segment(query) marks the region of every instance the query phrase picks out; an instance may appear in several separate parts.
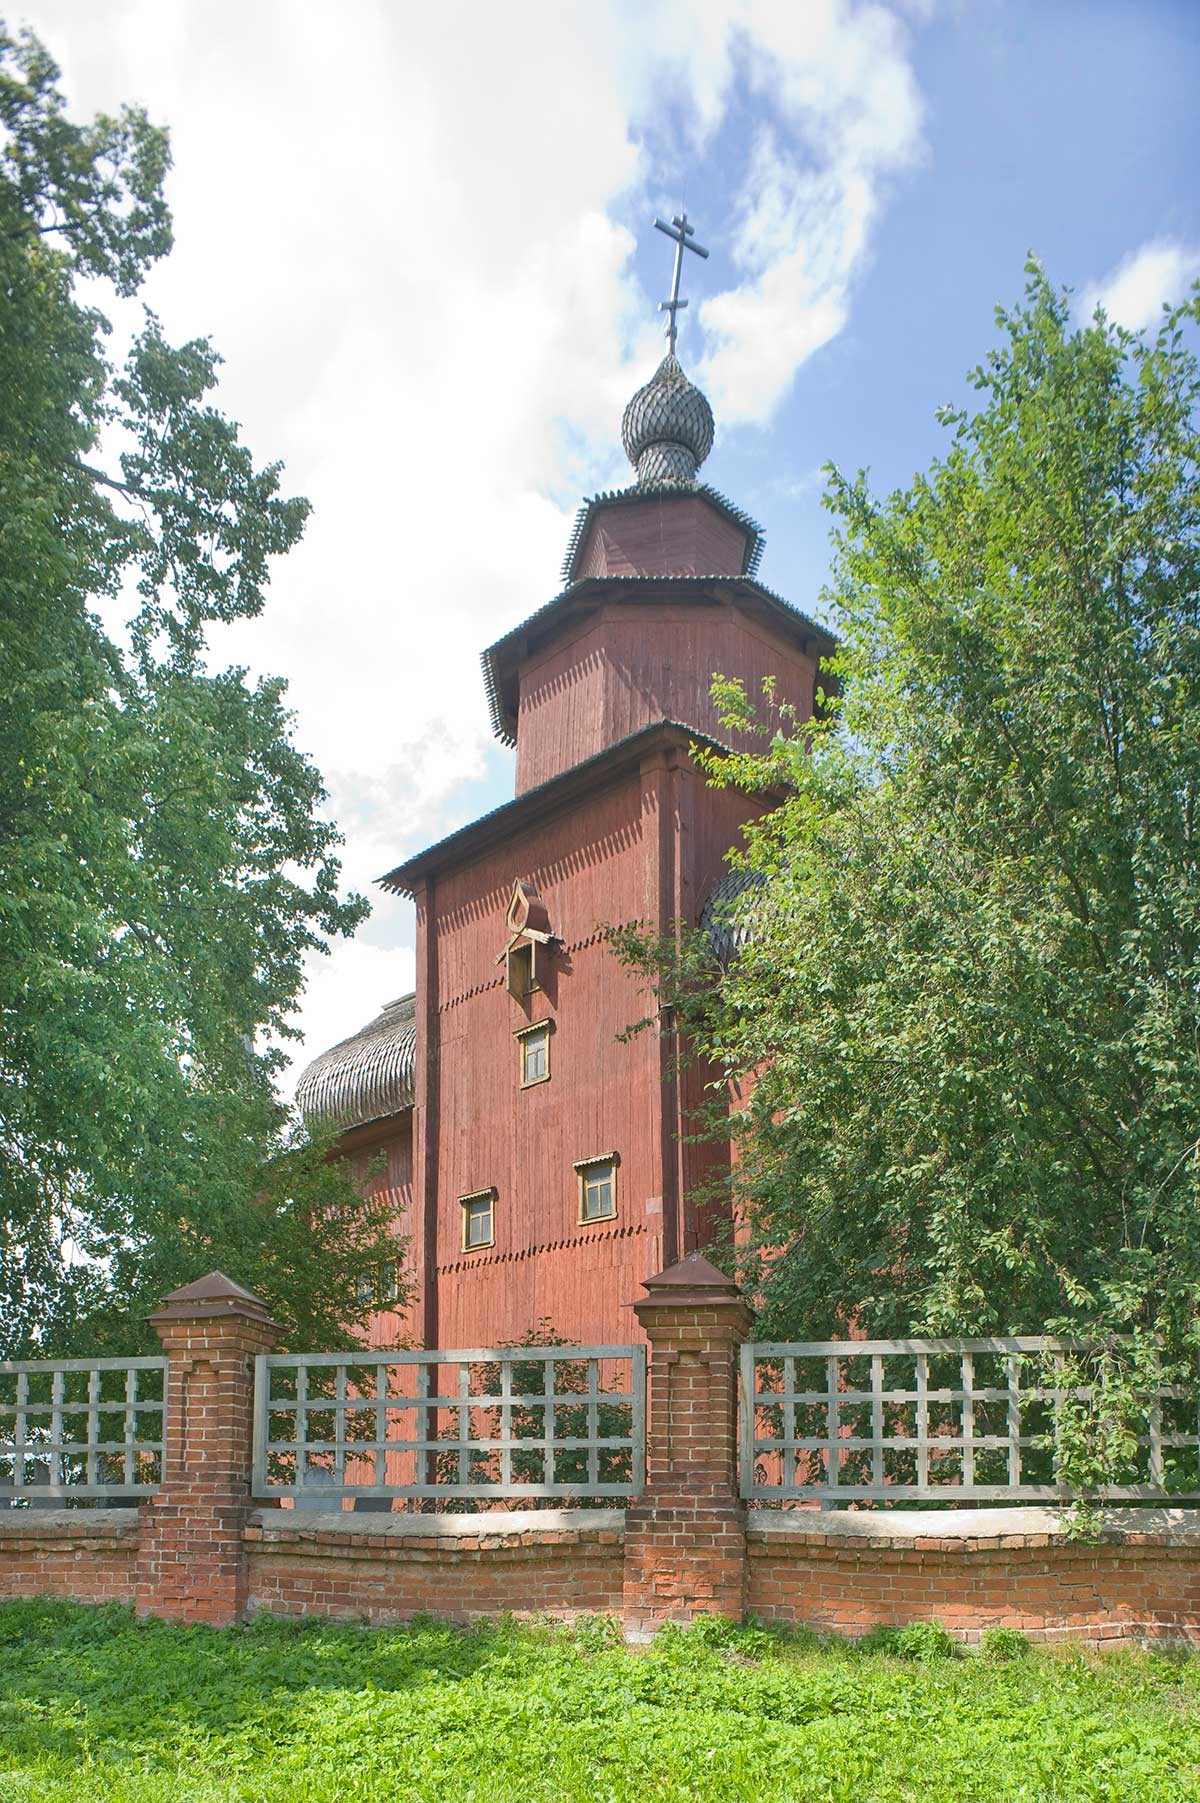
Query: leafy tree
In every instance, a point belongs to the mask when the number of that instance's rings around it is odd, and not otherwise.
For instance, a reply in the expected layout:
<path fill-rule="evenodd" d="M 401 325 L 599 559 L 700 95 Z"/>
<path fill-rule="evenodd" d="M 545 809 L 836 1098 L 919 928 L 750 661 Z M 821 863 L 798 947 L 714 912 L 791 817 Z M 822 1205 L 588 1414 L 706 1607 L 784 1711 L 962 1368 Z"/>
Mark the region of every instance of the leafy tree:
<path fill-rule="evenodd" d="M 162 184 L 170 162 L 166 135 L 137 110 L 77 126 L 67 117 L 54 63 L 35 39 L 0 29 L 0 906 L 0 1354 L 145 1343 L 142 1315 L 168 1289 L 216 1265 L 262 1292 L 293 1335 L 309 1346 L 340 1337 L 359 1310 L 357 1277 L 383 1253 L 379 1208 L 354 1202 L 347 1177 L 290 1125 L 272 1087 L 307 951 L 354 927 L 366 903 L 338 900 L 337 833 L 317 817 L 321 778 L 293 742 L 281 684 L 207 666 L 205 629 L 259 613 L 271 560 L 298 541 L 308 503 L 281 495 L 278 466 L 257 467 L 233 424 L 207 403 L 219 359 L 203 339 L 173 348 L 149 313 L 119 367 L 97 295 L 132 296 L 172 239 Z"/>
<path fill-rule="evenodd" d="M 762 731 L 759 753 L 708 758 L 712 780 L 753 788 L 782 783 L 788 798 L 751 830 L 743 863 L 759 880 L 739 904 L 753 939 L 718 985 L 695 938 L 665 949 L 626 933 L 621 946 L 684 1012 L 698 1048 L 734 1086 L 755 1073 L 731 1120 L 740 1155 L 734 1173 L 765 1330 L 773 1337 L 842 1335 L 852 1321 L 875 1335 L 1069 1331 L 1149 1348 L 1158 1334 L 1178 1353 L 1200 1342 L 1200 544 L 1194 298 L 1145 340 L 1103 319 L 1073 330 L 1068 302 L 1031 263 L 1024 304 L 998 316 L 1004 339 L 973 377 L 979 409 L 943 412 L 950 448 L 912 487 L 879 501 L 864 478 L 831 474 L 827 501 L 838 523 L 831 595 L 844 637 L 825 718 L 808 723 L 720 683 L 730 720 Z"/>

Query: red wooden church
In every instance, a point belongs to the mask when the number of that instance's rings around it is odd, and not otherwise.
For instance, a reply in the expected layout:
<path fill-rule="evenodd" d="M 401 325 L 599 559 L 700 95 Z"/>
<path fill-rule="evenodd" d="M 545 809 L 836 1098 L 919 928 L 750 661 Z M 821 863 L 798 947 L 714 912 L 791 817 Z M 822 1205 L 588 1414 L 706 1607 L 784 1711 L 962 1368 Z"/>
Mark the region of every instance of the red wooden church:
<path fill-rule="evenodd" d="M 515 799 L 391 870 L 382 887 L 416 901 L 416 989 L 307 1067 L 297 1091 L 302 1109 L 337 1120 L 343 1148 L 391 1192 L 415 1281 L 415 1301 L 404 1316 L 381 1306 L 371 1343 L 470 1348 L 521 1338 L 544 1318 L 570 1343 L 624 1342 L 638 1332 L 629 1304 L 645 1279 L 712 1237 L 695 1197 L 713 1175 L 719 1149 L 685 1143 L 700 1074 L 674 1081 L 670 1040 L 650 1031 L 622 1042 L 620 1032 L 645 1012 L 645 998 L 604 941 L 606 923 L 639 921 L 664 932 L 677 920 L 708 927 L 718 952 L 729 950 L 724 908 L 737 883 L 723 856 L 764 803 L 707 787 L 689 748 L 722 736 L 709 691 L 713 673 L 744 678 L 754 691 L 769 674 L 803 717 L 812 711 L 818 662 L 833 647 L 830 635 L 756 580 L 763 539 L 758 525 L 696 475 L 714 440 L 711 407 L 671 352 L 626 408 L 621 434 L 636 480 L 581 507 L 566 555 L 563 590 L 483 653 L 484 678 L 495 736 L 517 750 Z"/>

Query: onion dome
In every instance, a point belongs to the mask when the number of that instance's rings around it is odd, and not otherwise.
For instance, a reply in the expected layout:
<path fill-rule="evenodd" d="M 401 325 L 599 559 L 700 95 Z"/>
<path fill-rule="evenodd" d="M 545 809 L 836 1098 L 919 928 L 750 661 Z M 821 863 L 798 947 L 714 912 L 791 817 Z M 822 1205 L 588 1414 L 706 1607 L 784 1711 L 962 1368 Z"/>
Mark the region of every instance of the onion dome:
<path fill-rule="evenodd" d="M 739 950 L 753 938 L 754 904 L 749 892 L 760 889 L 766 880 L 762 872 L 746 869 L 731 869 L 722 875 L 710 891 L 700 912 L 699 929 L 706 934 L 713 954 L 722 966 L 727 966 Z"/>
<path fill-rule="evenodd" d="M 334 1122 L 342 1131 L 395 1114 L 412 1107 L 415 1051 L 415 995 L 409 993 L 386 1005 L 378 1016 L 353 1035 L 319 1055 L 304 1071 L 296 1088 L 296 1102 L 303 1114 Z"/>
<path fill-rule="evenodd" d="M 639 486 L 670 482 L 693 485 L 697 470 L 712 448 L 715 422 L 707 398 L 686 376 L 677 359 L 670 353 L 662 362 L 649 382 L 636 392 L 626 407 L 621 427 L 624 449 L 635 469 Z"/>

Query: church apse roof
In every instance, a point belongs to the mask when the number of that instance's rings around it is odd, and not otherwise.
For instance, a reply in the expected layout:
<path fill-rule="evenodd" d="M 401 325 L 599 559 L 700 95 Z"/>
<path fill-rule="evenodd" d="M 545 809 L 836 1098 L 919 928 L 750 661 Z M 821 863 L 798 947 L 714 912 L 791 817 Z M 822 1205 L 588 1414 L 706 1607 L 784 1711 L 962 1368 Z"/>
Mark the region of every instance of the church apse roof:
<path fill-rule="evenodd" d="M 756 893 L 764 886 L 766 879 L 760 871 L 734 867 L 722 874 L 708 894 L 700 913 L 699 928 L 707 937 L 714 956 L 723 967 L 728 966 L 736 955 L 753 937 Z"/>
<path fill-rule="evenodd" d="M 346 1039 L 322 1053 L 308 1065 L 297 1084 L 296 1101 L 302 1113 L 335 1123 L 343 1131 L 402 1112 L 412 1106 L 416 1033 L 414 994 L 407 994 L 387 1004 L 375 1019 Z"/>

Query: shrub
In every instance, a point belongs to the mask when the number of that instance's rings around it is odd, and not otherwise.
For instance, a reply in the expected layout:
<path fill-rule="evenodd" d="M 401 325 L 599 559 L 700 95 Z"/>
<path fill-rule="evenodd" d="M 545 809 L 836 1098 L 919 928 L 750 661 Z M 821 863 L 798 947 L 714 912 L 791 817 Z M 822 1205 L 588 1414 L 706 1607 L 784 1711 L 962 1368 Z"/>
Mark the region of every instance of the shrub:
<path fill-rule="evenodd" d="M 1010 1627 L 999 1626 L 985 1631 L 981 1637 L 980 1650 L 983 1658 L 991 1662 L 1006 1662 L 1026 1656 L 1031 1650 L 1029 1639 L 1020 1631 Z"/>
<path fill-rule="evenodd" d="M 861 1644 L 863 1651 L 885 1654 L 904 1659 L 928 1662 L 956 1657 L 959 1649 L 949 1634 L 939 1623 L 916 1621 L 897 1627 L 878 1627 L 865 1636 Z"/>

